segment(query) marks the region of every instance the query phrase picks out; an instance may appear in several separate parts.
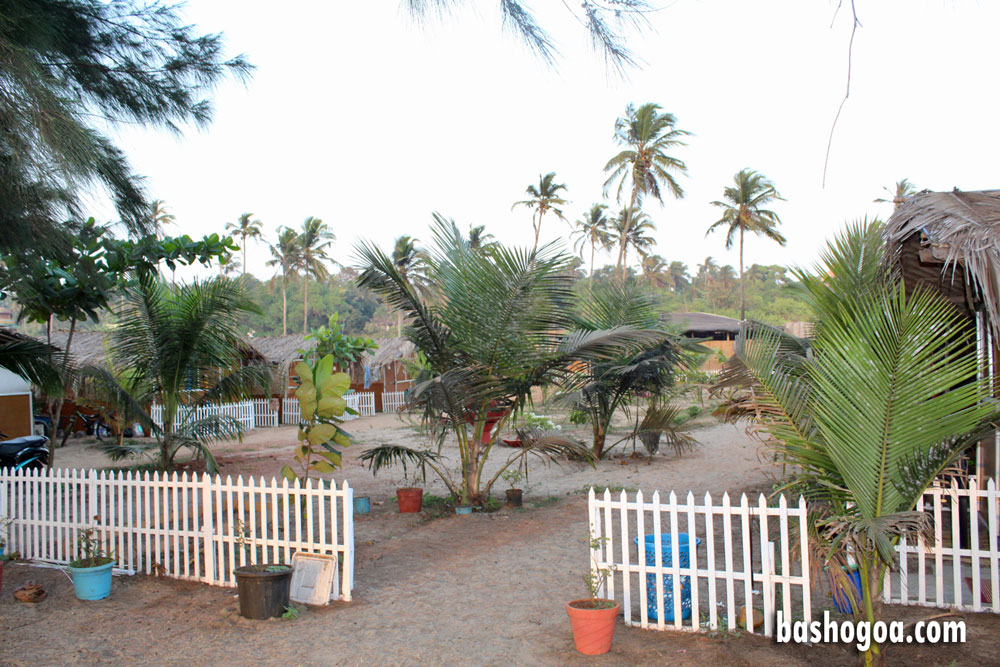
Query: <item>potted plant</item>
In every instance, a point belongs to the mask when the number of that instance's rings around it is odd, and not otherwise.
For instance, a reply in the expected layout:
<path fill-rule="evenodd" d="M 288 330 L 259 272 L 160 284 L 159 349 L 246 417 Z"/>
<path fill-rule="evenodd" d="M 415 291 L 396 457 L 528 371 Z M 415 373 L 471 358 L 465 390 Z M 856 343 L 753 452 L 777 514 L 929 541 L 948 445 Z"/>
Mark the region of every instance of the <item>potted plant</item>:
<path fill-rule="evenodd" d="M 525 472 L 524 474 L 519 467 L 507 470 L 500 476 L 511 486 L 506 491 L 507 504 L 512 507 L 522 507 L 522 499 L 523 490 L 515 487 L 517 483 L 526 478 Z"/>
<path fill-rule="evenodd" d="M 80 531 L 77 540 L 77 558 L 69 563 L 69 569 L 74 586 L 76 597 L 81 600 L 92 601 L 107 598 L 110 594 L 112 586 L 112 569 L 115 563 L 115 559 L 111 552 L 105 550 L 97 527 L 90 527 Z"/>
<path fill-rule="evenodd" d="M 2 584 L 3 566 L 6 559 L 5 557 L 6 537 L 8 528 L 13 520 L 6 517 L 0 517 L 0 588 L 2 588 Z"/>
<path fill-rule="evenodd" d="M 615 600 L 598 597 L 614 567 L 599 567 L 597 556 L 605 538 L 592 538 L 590 545 L 593 568 L 583 576 L 589 593 L 589 598 L 574 600 L 566 604 L 566 611 L 569 616 L 576 650 L 586 655 L 596 655 L 606 653 L 610 650 L 620 606 Z"/>
<path fill-rule="evenodd" d="M 430 450 L 412 450 L 408 448 L 394 445 L 382 445 L 365 451 L 359 458 L 366 463 L 374 476 L 382 468 L 398 463 L 403 467 L 404 483 L 408 483 L 408 472 L 407 463 L 412 463 L 419 467 L 422 480 L 426 485 L 426 466 L 434 466 L 434 462 L 440 457 Z M 406 486 L 396 490 L 399 513 L 416 513 L 421 511 L 423 491 L 421 487 Z"/>
<path fill-rule="evenodd" d="M 281 616 L 289 605 L 290 587 L 293 570 L 291 566 L 282 563 L 272 564 L 255 564 L 257 549 L 245 523 L 240 519 L 236 524 L 237 535 L 236 541 L 247 553 L 251 564 L 238 567 L 233 570 L 237 584 L 240 615 L 246 618 L 260 620 Z"/>

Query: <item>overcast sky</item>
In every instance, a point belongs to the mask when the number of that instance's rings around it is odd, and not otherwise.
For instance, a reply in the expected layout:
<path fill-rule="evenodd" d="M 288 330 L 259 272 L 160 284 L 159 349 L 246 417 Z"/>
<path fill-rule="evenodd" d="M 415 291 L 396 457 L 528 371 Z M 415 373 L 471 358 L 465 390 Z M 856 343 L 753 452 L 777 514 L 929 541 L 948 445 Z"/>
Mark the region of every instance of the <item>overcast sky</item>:
<path fill-rule="evenodd" d="M 531 245 L 531 212 L 510 207 L 541 174 L 552 171 L 568 186 L 566 216 L 575 221 L 592 203 L 602 201 L 603 165 L 619 150 L 613 140 L 613 123 L 629 103 L 656 102 L 677 116 L 678 126 L 694 134 L 675 154 L 689 166 L 684 199 L 646 208 L 657 226 L 658 254 L 697 265 L 707 256 L 735 265 L 737 253 L 724 251 L 722 233 L 705 238 L 705 229 L 719 216 L 711 205 L 741 167 L 755 168 L 771 178 L 788 201 L 775 205 L 790 243 L 783 249 L 766 240 L 748 241 L 746 263 L 811 264 L 825 239 L 849 219 L 890 213 L 892 205 L 872 203 L 885 187 L 906 176 L 921 188 L 970 190 L 996 187 L 998 89 L 994 77 L 1000 53 L 1000 3 L 968 0 L 856 0 L 862 27 L 855 38 L 852 89 L 835 134 L 826 185 L 822 187 L 823 161 L 830 126 L 845 88 L 850 12 L 828 0 L 666 0 L 652 17 L 653 29 L 631 43 L 645 64 L 625 81 L 611 77 L 561 2 L 534 0 L 540 19 L 556 38 L 563 57 L 556 69 L 545 67 L 515 36 L 502 30 L 495 1 L 471 2 L 450 17 L 418 26 L 394 0 L 301 2 L 190 0 L 184 15 L 204 32 L 223 31 L 230 53 L 243 52 L 258 69 L 247 87 L 228 81 L 215 93 L 216 117 L 210 129 L 182 136 L 134 129 L 119 136 L 137 172 L 146 176 L 151 197 L 163 199 L 179 223 L 171 232 L 201 236 L 250 211 L 263 221 L 269 242 L 280 225 L 298 226 L 310 214 L 324 219 L 335 231 L 334 258 L 349 263 L 359 236 L 388 247 L 400 233 L 425 238 L 432 211 L 439 211 L 462 224 L 483 224 L 503 242 Z M 250 244 L 248 266 L 257 276 L 269 276 L 266 244 Z M 567 238 L 571 227 L 551 216 L 544 220 L 542 240 Z"/>

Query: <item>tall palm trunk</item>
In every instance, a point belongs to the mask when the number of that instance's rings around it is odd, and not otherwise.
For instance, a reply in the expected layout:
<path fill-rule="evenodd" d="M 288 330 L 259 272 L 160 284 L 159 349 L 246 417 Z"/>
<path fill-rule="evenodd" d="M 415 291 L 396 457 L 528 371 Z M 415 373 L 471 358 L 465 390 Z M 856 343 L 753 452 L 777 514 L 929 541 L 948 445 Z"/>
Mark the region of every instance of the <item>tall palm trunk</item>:
<path fill-rule="evenodd" d="M 537 213 L 537 221 L 533 221 L 533 225 L 535 234 L 534 239 L 534 244 L 532 250 L 533 255 L 536 252 L 539 241 L 540 234 L 540 230 L 542 214 L 540 210 Z"/>
<path fill-rule="evenodd" d="M 590 269 L 589 290 L 591 294 L 593 293 L 594 275 L 594 264 L 595 248 L 595 244 L 593 239 L 591 239 L 591 243 L 592 249 L 590 263 Z"/>
<path fill-rule="evenodd" d="M 741 305 L 740 314 L 740 320 L 745 322 L 745 301 L 743 253 L 744 243 L 744 227 L 741 220 L 740 231 L 739 267 L 740 283 L 740 301 Z"/>
<path fill-rule="evenodd" d="M 635 205 L 638 193 L 638 184 L 634 184 L 629 206 L 626 214 L 626 218 L 623 226 L 622 235 L 623 240 L 619 252 L 618 266 L 619 272 L 619 279 L 624 283 L 625 275 L 626 248 L 628 235 L 634 214 Z"/>
<path fill-rule="evenodd" d="M 397 337 L 401 337 L 402 317 L 402 310 L 397 311 Z"/>
<path fill-rule="evenodd" d="M 243 261 L 242 268 L 242 275 L 246 275 L 246 236 L 243 237 L 242 248 Z"/>
<path fill-rule="evenodd" d="M 282 336 L 287 335 L 287 286 L 286 288 L 287 278 L 283 272 L 282 281 Z"/>
<path fill-rule="evenodd" d="M 308 282 L 309 278 L 306 274 L 304 277 L 304 295 L 303 318 L 303 334 L 308 332 L 307 324 L 308 314 Z"/>

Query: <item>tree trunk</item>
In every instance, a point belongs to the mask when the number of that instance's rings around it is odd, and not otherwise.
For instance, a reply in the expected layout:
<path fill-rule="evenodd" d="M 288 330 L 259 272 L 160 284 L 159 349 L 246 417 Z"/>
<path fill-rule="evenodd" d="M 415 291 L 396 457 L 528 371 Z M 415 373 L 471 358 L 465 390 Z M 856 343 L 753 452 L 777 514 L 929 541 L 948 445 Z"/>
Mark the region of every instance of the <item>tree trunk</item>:
<path fill-rule="evenodd" d="M 745 295 L 743 255 L 744 229 L 741 219 L 740 228 L 740 242 L 739 259 L 740 281 L 740 301 L 741 305 L 740 314 L 740 320 L 745 322 Z"/>
<path fill-rule="evenodd" d="M 308 333 L 308 327 L 307 323 L 308 317 L 308 281 L 309 277 L 307 273 L 304 277 L 304 295 L 303 318 L 303 334 Z"/>
<path fill-rule="evenodd" d="M 402 315 L 402 311 L 397 311 L 397 337 L 401 337 Z"/>
<path fill-rule="evenodd" d="M 282 281 L 282 336 L 287 335 L 287 298 L 286 279 L 283 274 Z"/>
<path fill-rule="evenodd" d="M 589 291 L 592 295 L 593 291 L 594 277 L 594 267 L 595 245 L 592 238 L 591 243 L 592 249 L 590 263 L 590 272 Z"/>
<path fill-rule="evenodd" d="M 538 245 L 539 241 L 540 233 L 541 220 L 542 216 L 541 209 L 537 213 L 537 222 L 533 221 L 533 225 L 535 234 L 534 239 L 534 244 L 532 250 L 533 255 L 537 250 Z"/>
<path fill-rule="evenodd" d="M 66 387 L 71 345 L 75 330 L 76 319 L 75 317 L 70 320 L 70 327 L 65 348 L 64 347 L 62 366 L 60 373 L 60 380 L 63 385 L 63 390 L 62 395 L 56 400 L 53 411 L 53 423 L 52 442 L 54 443 L 58 430 L 65 399 Z M 48 467 L 51 471 L 54 463 L 54 454 L 55 446 L 49 448 Z"/>
<path fill-rule="evenodd" d="M 622 232 L 622 242 L 619 251 L 618 267 L 620 280 L 624 283 L 625 277 L 625 257 L 628 235 L 634 215 L 634 210 L 638 192 L 639 184 L 634 184 L 629 206 Z"/>
<path fill-rule="evenodd" d="M 243 258 L 242 275 L 246 275 L 246 236 L 243 237 L 242 250 Z"/>

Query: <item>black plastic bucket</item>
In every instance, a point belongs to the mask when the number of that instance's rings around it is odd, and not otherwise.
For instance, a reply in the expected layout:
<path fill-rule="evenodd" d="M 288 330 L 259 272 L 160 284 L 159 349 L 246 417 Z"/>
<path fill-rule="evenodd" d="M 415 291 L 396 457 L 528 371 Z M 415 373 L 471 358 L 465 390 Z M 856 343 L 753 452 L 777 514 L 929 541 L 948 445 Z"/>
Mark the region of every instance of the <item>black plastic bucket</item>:
<path fill-rule="evenodd" d="M 253 565 L 234 569 L 238 589 L 240 613 L 243 617 L 253 619 L 265 619 L 281 616 L 289 604 L 290 584 L 293 571 L 289 565 Z"/>

